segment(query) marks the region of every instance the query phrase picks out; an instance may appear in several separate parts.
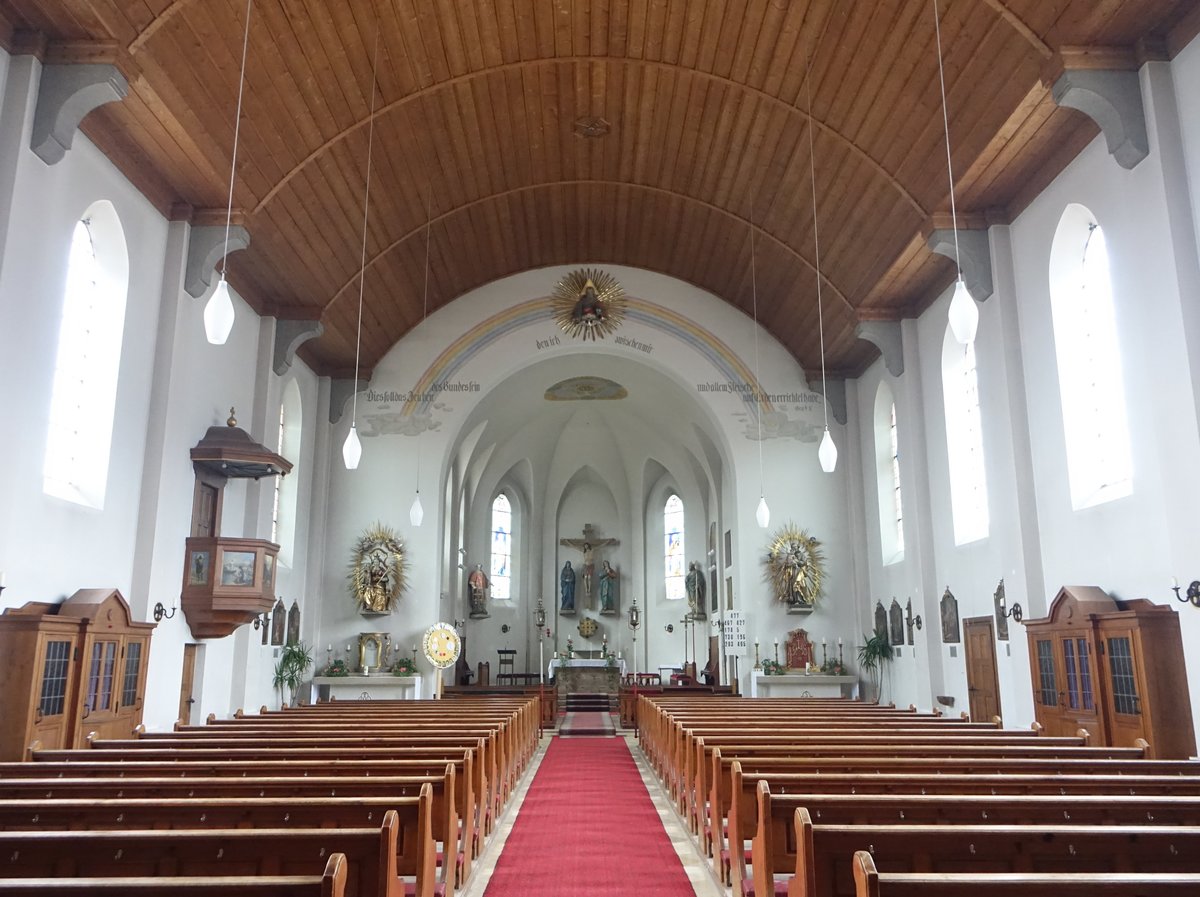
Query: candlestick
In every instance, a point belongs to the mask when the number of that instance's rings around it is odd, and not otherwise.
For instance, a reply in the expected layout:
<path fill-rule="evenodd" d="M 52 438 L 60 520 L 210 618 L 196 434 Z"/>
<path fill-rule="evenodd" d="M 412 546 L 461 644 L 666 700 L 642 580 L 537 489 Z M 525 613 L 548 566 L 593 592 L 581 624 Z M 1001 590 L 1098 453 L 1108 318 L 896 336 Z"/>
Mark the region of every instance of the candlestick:
<path fill-rule="evenodd" d="M 822 642 L 823 661 L 822 666 L 823 670 L 827 665 L 827 647 L 825 639 L 823 637 Z"/>
<path fill-rule="evenodd" d="M 777 665 L 779 662 L 779 643 L 777 638 L 774 644 L 774 660 Z"/>
<path fill-rule="evenodd" d="M 827 644 L 827 640 L 825 636 L 822 636 L 821 643 L 823 647 Z"/>
<path fill-rule="evenodd" d="M 754 669 L 758 670 L 762 668 L 761 666 L 760 655 L 759 653 L 760 649 L 759 641 L 756 639 L 754 644 L 755 652 L 755 660 Z"/>
<path fill-rule="evenodd" d="M 842 647 L 843 641 L 842 637 L 838 637 L 837 642 L 837 643 L 840 649 L 841 645 Z"/>

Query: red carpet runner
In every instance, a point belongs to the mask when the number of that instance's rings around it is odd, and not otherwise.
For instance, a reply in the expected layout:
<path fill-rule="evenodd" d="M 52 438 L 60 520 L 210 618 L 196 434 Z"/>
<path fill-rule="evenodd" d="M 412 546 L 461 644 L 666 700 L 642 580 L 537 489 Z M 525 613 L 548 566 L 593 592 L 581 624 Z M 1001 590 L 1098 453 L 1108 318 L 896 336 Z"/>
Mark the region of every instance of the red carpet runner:
<path fill-rule="evenodd" d="M 533 780 L 485 892 L 485 897 L 618 897 L 637 894 L 649 897 L 693 897 L 694 891 L 662 825 L 623 738 L 553 738 Z"/>

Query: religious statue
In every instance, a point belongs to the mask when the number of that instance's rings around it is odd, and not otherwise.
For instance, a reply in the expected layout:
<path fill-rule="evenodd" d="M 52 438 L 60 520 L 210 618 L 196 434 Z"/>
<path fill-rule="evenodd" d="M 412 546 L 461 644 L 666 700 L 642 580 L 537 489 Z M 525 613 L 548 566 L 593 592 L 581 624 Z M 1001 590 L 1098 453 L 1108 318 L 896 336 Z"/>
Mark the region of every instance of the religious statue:
<path fill-rule="evenodd" d="M 618 540 L 612 539 L 602 539 L 595 536 L 593 524 L 586 524 L 583 528 L 583 539 L 559 539 L 560 545 L 571 547 L 581 551 L 583 555 L 582 565 L 583 593 L 585 609 L 590 609 L 592 605 L 594 575 L 595 571 L 595 548 L 619 544 Z M 575 605 L 572 599 L 572 610 Z"/>
<path fill-rule="evenodd" d="M 470 607 L 469 618 L 476 619 L 489 617 L 486 606 L 486 602 L 489 585 L 489 581 L 480 564 L 478 564 L 468 577 L 468 584 Z"/>
<path fill-rule="evenodd" d="M 706 587 L 704 576 L 697 566 L 696 562 L 690 562 L 689 571 L 685 579 L 685 583 L 688 599 L 690 613 L 693 619 L 703 619 L 706 615 L 705 607 Z"/>
<path fill-rule="evenodd" d="M 574 614 L 575 610 L 575 589 L 576 575 L 569 560 L 566 560 L 560 574 L 561 602 L 560 609 L 561 613 Z"/>
<path fill-rule="evenodd" d="M 605 615 L 616 615 L 619 589 L 619 573 L 611 567 L 610 562 L 605 559 L 599 577 L 600 614 Z"/>
<path fill-rule="evenodd" d="M 556 322 L 565 334 L 571 337 L 594 341 L 605 337 L 617 329 L 622 322 L 627 304 L 623 288 L 609 272 L 596 269 L 580 269 L 567 274 L 554 288 L 551 303 Z"/>

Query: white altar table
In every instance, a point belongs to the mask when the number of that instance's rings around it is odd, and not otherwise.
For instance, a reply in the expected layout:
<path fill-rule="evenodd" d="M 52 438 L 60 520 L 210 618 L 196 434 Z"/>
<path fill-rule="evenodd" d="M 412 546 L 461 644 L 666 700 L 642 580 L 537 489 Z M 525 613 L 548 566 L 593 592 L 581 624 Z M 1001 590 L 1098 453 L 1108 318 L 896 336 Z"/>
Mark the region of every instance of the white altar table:
<path fill-rule="evenodd" d="M 787 673 L 780 675 L 767 675 L 760 671 L 752 672 L 750 693 L 750 697 L 805 697 L 828 698 L 856 698 L 858 689 L 858 677 L 821 674 Z"/>
<path fill-rule="evenodd" d="M 568 666 L 574 669 L 586 668 L 593 669 L 598 668 L 602 669 L 608 666 L 608 659 L 598 658 L 574 658 L 570 659 L 560 658 L 555 658 L 550 661 L 547 673 L 549 678 L 554 678 L 557 669 L 561 666 Z M 626 668 L 624 658 L 616 658 L 614 662 L 620 676 L 624 676 Z"/>
<path fill-rule="evenodd" d="M 421 696 L 421 676 L 397 676 L 386 674 L 384 675 L 355 675 L 335 677 L 322 676 L 314 677 L 312 688 L 312 701 L 336 699 L 340 701 L 351 700 L 418 700 Z"/>

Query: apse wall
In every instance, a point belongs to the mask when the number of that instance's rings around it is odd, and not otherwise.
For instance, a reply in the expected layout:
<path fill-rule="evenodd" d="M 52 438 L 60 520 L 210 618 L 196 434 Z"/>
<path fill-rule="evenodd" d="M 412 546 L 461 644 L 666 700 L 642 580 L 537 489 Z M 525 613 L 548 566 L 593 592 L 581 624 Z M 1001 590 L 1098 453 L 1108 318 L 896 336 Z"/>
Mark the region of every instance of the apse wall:
<path fill-rule="evenodd" d="M 962 645 L 943 645 L 936 602 L 947 585 L 958 599 L 960 619 L 994 616 L 993 593 L 1003 579 L 1009 607 L 1019 601 L 1028 617 L 1041 617 L 1062 585 L 1097 585 L 1120 599 L 1143 598 L 1178 609 L 1187 657 L 1200 647 L 1200 610 L 1175 601 L 1170 580 L 1196 580 L 1200 533 L 1193 516 L 1200 493 L 1200 425 L 1195 384 L 1200 348 L 1195 200 L 1200 174 L 1200 134 L 1197 130 L 1200 54 L 1195 43 L 1172 64 L 1148 63 L 1140 74 L 1150 133 L 1150 155 L 1130 172 L 1117 165 L 1099 136 L 1009 225 L 989 229 L 995 294 L 982 304 L 976 350 L 991 524 L 987 539 L 956 546 L 953 533 L 941 363 L 950 292 L 942 295 L 916 320 L 903 322 L 905 373 L 894 378 L 877 362 L 854 387 L 864 478 L 872 477 L 874 445 L 871 410 L 878 384 L 886 379 L 896 399 L 906 517 L 906 549 L 904 561 L 886 566 L 878 549 L 879 504 L 869 484 L 864 499 L 865 572 L 873 598 L 911 595 L 928 625 L 917 639 L 917 658 L 906 657 L 895 663 L 897 700 L 929 707 L 937 694 L 956 697 L 955 711 L 968 705 Z M 1084 204 L 1096 217 L 1107 239 L 1134 470 L 1132 495 L 1075 511 L 1072 505 L 1050 295 L 1050 252 L 1062 214 L 1070 203 Z M 996 643 L 1002 710 L 1006 724 L 1025 728 L 1034 716 L 1025 629 L 1009 620 L 1010 641 Z M 1193 718 L 1200 721 L 1200 689 L 1191 689 Z M 870 627 L 869 607 L 862 608 L 862 626 Z"/>
<path fill-rule="evenodd" d="M 374 370 L 368 390 L 358 396 L 358 425 L 365 451 L 358 471 L 345 471 L 339 457 L 331 457 L 327 548 L 322 590 L 328 596 L 323 627 L 335 641 L 362 627 L 341 577 L 353 538 L 376 518 L 392 525 L 407 539 L 414 561 L 409 592 L 389 624 L 403 644 L 436 620 L 462 618 L 465 604 L 455 565 L 443 576 L 440 559 L 453 555 L 461 543 L 473 554 L 480 538 L 479 515 L 460 524 L 441 525 L 432 497 L 446 495 L 445 481 L 453 468 L 457 483 L 470 472 L 455 468 L 463 441 L 478 440 L 467 454 L 490 451 L 487 420 L 504 415 L 504 404 L 491 404 L 504 383 L 537 363 L 571 360 L 585 352 L 646 367 L 697 405 L 728 467 L 715 494 L 699 493 L 706 513 L 687 522 L 687 539 L 700 550 L 687 556 L 703 560 L 709 522 L 718 523 L 719 580 L 733 579 L 734 605 L 748 614 L 750 644 L 756 635 L 766 644 L 801 625 L 818 637 L 849 636 L 853 597 L 844 467 L 832 476 L 821 473 L 816 456 L 822 418 L 820 397 L 808 391 L 796 361 L 763 331 L 759 337 L 761 380 L 772 402 L 762 421 L 763 488 L 772 508 L 772 529 L 790 518 L 824 540 L 829 559 L 828 604 L 809 618 L 790 617 L 768 599 L 761 563 L 768 540 L 753 518 L 760 492 L 758 422 L 743 395 L 754 378 L 754 323 L 735 308 L 683 282 L 637 269 L 605 266 L 623 285 L 632 302 L 624 325 L 605 341 L 583 345 L 564 336 L 553 320 L 548 299 L 556 281 L 571 268 L 531 271 L 490 284 L 442 308 L 400 341 Z M 416 453 L 419 440 L 425 525 L 412 528 L 406 517 L 416 486 Z M 545 544 L 538 577 L 544 598 L 557 594 L 558 553 L 552 569 Z M 351 420 L 349 403 L 330 440 L 336 448 L 344 440 Z M 681 434 L 698 459 L 707 452 L 696 436 Z M 730 531 L 730 553 L 724 556 L 724 531 Z M 835 425 L 834 438 L 844 442 L 845 434 Z"/>

